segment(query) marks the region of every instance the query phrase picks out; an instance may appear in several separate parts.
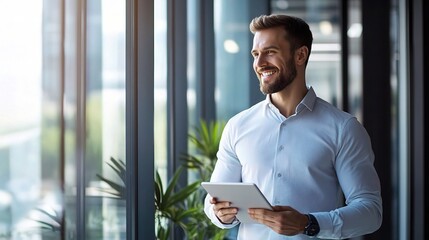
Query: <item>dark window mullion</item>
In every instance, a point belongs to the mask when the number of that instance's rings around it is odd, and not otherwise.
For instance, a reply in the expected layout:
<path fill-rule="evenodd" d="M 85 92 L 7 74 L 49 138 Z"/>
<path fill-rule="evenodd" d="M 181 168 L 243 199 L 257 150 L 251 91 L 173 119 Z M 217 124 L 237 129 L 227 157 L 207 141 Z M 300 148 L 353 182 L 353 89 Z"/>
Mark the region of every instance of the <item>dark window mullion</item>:
<path fill-rule="evenodd" d="M 348 93 L 349 87 L 349 70 L 348 66 L 349 52 L 349 45 L 347 33 L 348 29 L 348 25 L 349 13 L 348 15 L 349 6 L 348 1 L 339 0 L 340 10 L 341 10 L 340 17 L 341 17 L 340 22 L 341 32 L 340 30 L 341 38 L 341 59 L 342 93 L 342 97 L 341 95 L 342 103 L 342 109 L 347 112 L 349 111 L 349 91 Z"/>
<path fill-rule="evenodd" d="M 170 179 L 181 163 L 180 157 L 187 152 L 188 120 L 187 97 L 187 4 L 186 0 L 167 0 L 167 78 L 167 139 L 168 145 L 167 152 L 168 171 L 168 178 Z M 173 239 L 183 239 L 183 234 L 178 228 L 174 228 L 175 230 L 171 232 Z M 184 170 L 179 180 L 179 186 L 187 186 L 187 174 Z"/>
<path fill-rule="evenodd" d="M 154 136 L 153 132 L 154 122 L 154 48 L 154 4 L 153 0 L 127 0 L 126 5 L 126 125 L 126 158 L 127 174 L 126 178 L 127 196 L 126 215 L 127 213 L 127 239 L 133 240 L 138 239 L 155 239 L 155 223 L 154 219 L 155 211 L 153 199 L 154 193 Z"/>
<path fill-rule="evenodd" d="M 86 0 L 81 0 L 76 3 L 77 11 L 76 17 L 77 23 L 76 35 L 77 47 L 76 46 L 77 52 L 76 64 L 77 68 L 76 89 L 76 105 L 77 109 L 76 118 L 76 209 L 76 231 L 77 239 L 85 240 L 86 233 L 85 208 L 86 210 L 85 191 L 85 160 L 86 138 L 86 83 L 86 67 L 87 62 L 86 53 L 86 27 L 87 23 L 86 18 L 87 11 L 86 10 Z"/>

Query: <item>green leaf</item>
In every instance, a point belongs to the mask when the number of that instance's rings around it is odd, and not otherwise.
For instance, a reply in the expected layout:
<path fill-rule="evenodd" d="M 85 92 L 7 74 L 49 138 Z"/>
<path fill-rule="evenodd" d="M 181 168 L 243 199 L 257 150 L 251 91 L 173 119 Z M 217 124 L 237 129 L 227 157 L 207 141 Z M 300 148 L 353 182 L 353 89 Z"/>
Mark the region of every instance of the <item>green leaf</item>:
<path fill-rule="evenodd" d="M 200 184 L 200 181 L 197 181 L 185 187 L 180 189 L 179 191 L 171 196 L 167 205 L 167 207 L 168 207 L 183 201 L 199 188 Z"/>
<path fill-rule="evenodd" d="M 125 187 L 126 179 L 126 167 L 125 163 L 121 160 L 120 159 L 116 160 L 115 158 L 111 157 L 110 160 L 113 163 L 106 162 L 106 163 L 118 176 L 121 179 L 122 183 L 117 183 L 99 174 L 96 174 L 97 178 L 98 178 L 102 181 L 108 184 L 115 192 L 113 192 L 107 189 L 101 189 L 101 191 L 111 194 L 118 197 L 122 199 L 126 199 L 126 185 Z"/>
<path fill-rule="evenodd" d="M 62 220 L 59 216 L 60 214 L 54 210 L 55 214 L 52 214 L 43 209 L 39 208 L 36 209 L 36 210 L 41 212 L 46 215 L 56 223 L 59 224 L 61 224 Z"/>
<path fill-rule="evenodd" d="M 184 219 L 191 216 L 196 214 L 197 213 L 201 211 L 201 209 L 197 208 L 193 208 L 180 212 L 178 216 L 176 217 L 179 219 Z"/>
<path fill-rule="evenodd" d="M 107 163 L 117 174 L 125 184 L 126 181 L 126 167 L 125 163 L 121 160 L 119 159 L 117 160 L 112 157 L 110 159 L 113 164 Z"/>
<path fill-rule="evenodd" d="M 174 174 L 172 178 L 169 182 L 166 190 L 164 194 L 163 195 L 163 200 L 161 203 L 162 209 L 164 209 L 174 204 L 174 203 L 171 202 L 170 197 L 173 193 L 174 189 L 176 186 L 179 179 L 180 175 L 183 170 L 181 167 L 179 167 Z"/>
<path fill-rule="evenodd" d="M 159 174 L 157 170 L 156 172 L 155 185 L 154 189 L 155 195 L 155 205 L 157 209 L 159 209 L 161 205 L 163 193 L 163 188 L 161 179 Z"/>
<path fill-rule="evenodd" d="M 59 225 L 55 225 L 51 223 L 46 222 L 41 220 L 33 220 L 41 224 L 41 226 L 39 226 L 39 228 L 44 229 L 50 230 L 56 232 L 60 231 L 61 230 L 61 226 Z"/>
<path fill-rule="evenodd" d="M 112 194 L 122 199 L 125 199 L 126 197 L 126 187 L 122 185 L 112 181 L 98 174 L 95 175 L 101 180 L 107 183 L 110 187 L 116 191 L 116 193 L 114 192 L 109 191 L 105 189 L 100 189 L 103 191 L 107 193 Z"/>
<path fill-rule="evenodd" d="M 204 167 L 204 161 L 199 159 L 198 157 L 191 155 L 184 155 L 183 158 L 188 169 L 198 169 Z"/>

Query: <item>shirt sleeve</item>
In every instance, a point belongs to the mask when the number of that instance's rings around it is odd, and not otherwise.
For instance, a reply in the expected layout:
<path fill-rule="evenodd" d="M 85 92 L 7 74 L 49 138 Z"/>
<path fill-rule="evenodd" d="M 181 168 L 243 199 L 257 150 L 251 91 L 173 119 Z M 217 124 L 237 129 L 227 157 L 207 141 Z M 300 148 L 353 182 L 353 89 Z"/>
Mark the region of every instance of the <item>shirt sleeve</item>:
<path fill-rule="evenodd" d="M 382 220 L 382 203 L 380 186 L 380 182 L 374 166 L 374 155 L 371 146 L 370 139 L 366 131 L 360 123 L 354 117 L 346 122 L 339 139 L 339 147 L 335 164 L 336 171 L 338 179 L 345 197 L 345 206 L 329 212 L 320 212 L 312 213 L 318 221 L 320 226 L 319 238 L 335 238 L 339 239 L 355 237 L 371 233 L 375 231 L 381 226 Z"/>
<path fill-rule="evenodd" d="M 205 199 L 205 204 L 204 209 L 205 213 L 212 223 L 218 227 L 224 229 L 229 229 L 239 224 L 239 222 L 238 220 L 234 220 L 233 222 L 229 224 L 225 224 L 220 221 L 214 213 L 212 204 L 209 203 L 211 197 L 208 193 Z"/>
<path fill-rule="evenodd" d="M 212 182 L 241 182 L 241 165 L 235 153 L 233 146 L 233 132 L 232 127 L 229 121 L 224 128 L 219 146 L 219 150 L 217 154 L 218 159 L 216 163 L 215 167 L 210 180 Z M 213 204 L 209 203 L 211 196 L 207 194 L 205 199 L 205 203 L 204 210 L 207 216 L 212 222 L 212 223 L 221 228 L 231 228 L 240 223 L 236 221 L 230 224 L 223 224 L 217 217 L 214 213 L 213 208 Z"/>

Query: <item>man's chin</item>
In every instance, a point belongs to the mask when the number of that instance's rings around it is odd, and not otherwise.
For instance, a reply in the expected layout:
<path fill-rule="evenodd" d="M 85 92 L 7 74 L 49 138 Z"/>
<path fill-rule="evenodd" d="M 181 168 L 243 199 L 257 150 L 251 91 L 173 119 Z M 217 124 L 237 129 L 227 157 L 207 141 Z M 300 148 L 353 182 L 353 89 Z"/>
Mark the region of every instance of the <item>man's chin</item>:
<path fill-rule="evenodd" d="M 265 94 L 263 95 L 267 95 L 273 93 L 275 92 L 270 91 L 270 90 L 265 88 L 261 86 L 260 89 L 261 93 Z"/>

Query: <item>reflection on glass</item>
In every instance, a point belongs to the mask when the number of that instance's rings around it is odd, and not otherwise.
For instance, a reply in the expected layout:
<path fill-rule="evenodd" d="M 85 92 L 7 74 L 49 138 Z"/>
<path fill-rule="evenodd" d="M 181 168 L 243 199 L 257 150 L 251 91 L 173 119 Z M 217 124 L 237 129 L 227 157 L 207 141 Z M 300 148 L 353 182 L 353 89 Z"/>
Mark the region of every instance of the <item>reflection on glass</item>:
<path fill-rule="evenodd" d="M 87 45 L 86 68 L 82 68 L 82 62 L 78 61 L 81 50 L 77 38 L 79 30 L 78 9 L 75 2 L 67 1 L 61 7 L 61 1 L 49 0 L 29 0 L 27 1 L 0 1 L 0 31 L 2 35 L 0 42 L 0 102 L 0 204 L 0 239 L 77 239 L 76 226 L 80 221 L 76 213 L 82 207 L 77 199 L 78 181 L 85 181 L 85 207 L 86 213 L 85 218 L 87 239 L 125 239 L 126 220 L 125 207 L 125 198 L 120 196 L 102 177 L 123 184 L 122 180 L 112 167 L 111 157 L 125 161 L 125 1 L 107 0 L 97 2 L 93 1 L 88 2 L 87 11 Z M 77 153 L 82 150 L 77 147 L 85 143 L 84 179 L 78 178 Z M 78 98 L 85 95 L 86 123 L 79 122 L 77 116 Z M 86 95 L 77 87 L 81 69 L 86 69 Z M 78 134 L 86 124 L 86 138 L 84 143 L 78 142 Z"/>
<path fill-rule="evenodd" d="M 349 24 L 347 33 L 349 44 L 349 60 L 348 58 L 349 66 L 349 72 L 348 76 L 349 80 L 349 112 L 357 117 L 362 122 L 362 94 L 362 80 L 363 76 L 362 75 L 363 71 L 362 66 L 362 28 L 361 11 L 360 0 L 350 0 L 349 3 L 349 7 L 348 11 L 349 18 L 348 20 Z"/>
<path fill-rule="evenodd" d="M 58 21 L 59 5 L 54 3 L 45 6 L 42 0 L 33 0 L 29 1 L 0 1 L 0 31 L 2 35 L 0 44 L 0 114 L 0 239 L 59 239 L 60 222 L 55 219 L 62 219 L 62 195 L 60 181 L 60 91 L 60 26 Z M 48 227 L 56 231 L 47 230 Z"/>
<path fill-rule="evenodd" d="M 125 1 L 105 0 L 101 1 L 87 1 L 86 44 L 86 129 L 85 164 L 84 168 L 85 174 L 85 218 L 87 239 L 124 239 L 126 230 L 125 197 L 124 189 L 116 186 L 113 182 L 124 187 L 124 176 L 121 176 L 122 160 L 125 164 L 125 26 Z"/>
<path fill-rule="evenodd" d="M 167 69 L 166 71 L 167 62 L 167 4 L 166 0 L 158 0 L 154 2 L 154 34 L 155 32 L 154 41 L 154 49 L 157 49 L 154 53 L 154 150 L 155 166 L 164 182 L 166 181 L 167 177 Z"/>
<path fill-rule="evenodd" d="M 225 120 L 229 118 L 249 106 L 249 87 L 259 87 L 258 79 L 253 75 L 249 76 L 250 60 L 251 43 L 249 41 L 249 17 L 247 11 L 235 11 L 238 9 L 246 9 L 251 7 L 249 1 L 245 0 L 230 1 L 228 0 L 214 0 L 215 50 L 215 71 L 216 87 L 215 91 L 216 111 L 217 120 Z"/>

